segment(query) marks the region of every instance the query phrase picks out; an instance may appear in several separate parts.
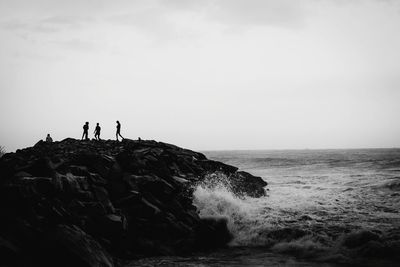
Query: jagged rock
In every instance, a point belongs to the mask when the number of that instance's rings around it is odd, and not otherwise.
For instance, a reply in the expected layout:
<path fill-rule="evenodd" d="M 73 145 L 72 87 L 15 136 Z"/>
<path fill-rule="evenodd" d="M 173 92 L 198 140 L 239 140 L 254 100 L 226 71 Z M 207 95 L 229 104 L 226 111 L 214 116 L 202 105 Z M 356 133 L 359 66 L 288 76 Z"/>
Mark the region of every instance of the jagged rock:
<path fill-rule="evenodd" d="M 20 186 L 21 190 L 26 197 L 35 196 L 42 196 L 46 197 L 53 196 L 56 194 L 56 188 L 53 182 L 53 179 L 48 177 L 21 177 L 15 181 L 15 184 Z"/>
<path fill-rule="evenodd" d="M 204 159 L 205 160 L 201 160 L 197 161 L 207 172 L 212 172 L 221 171 L 225 173 L 235 173 L 238 169 L 238 168 L 233 166 L 222 163 L 217 161 Z"/>
<path fill-rule="evenodd" d="M 38 251 L 37 262 L 43 266 L 63 266 L 68 267 L 72 266 L 87 267 L 110 267 L 114 266 L 112 258 L 110 256 L 98 242 L 89 235 L 77 227 L 64 225 L 58 225 L 54 230 L 50 231 L 46 238 L 43 241 Z"/>
<path fill-rule="evenodd" d="M 78 215 L 99 216 L 106 215 L 107 211 L 103 205 L 101 203 L 93 201 L 89 202 L 76 200 L 74 200 L 69 204 L 69 209 L 74 213 Z"/>
<path fill-rule="evenodd" d="M 131 190 L 129 193 L 129 195 L 120 199 L 119 199 L 114 202 L 117 207 L 121 207 L 133 205 L 134 203 L 138 203 L 139 200 L 140 202 L 141 197 L 140 193 L 137 191 Z"/>
<path fill-rule="evenodd" d="M 174 188 L 173 186 L 164 180 L 154 175 L 149 175 L 141 176 L 135 175 L 125 176 L 126 181 L 132 186 L 132 189 L 136 189 L 139 188 L 141 192 L 142 191 L 149 192 L 163 200 L 165 200 L 173 196 Z"/>
<path fill-rule="evenodd" d="M 265 191 L 264 187 L 265 187 L 269 184 L 260 177 L 257 177 L 243 171 L 238 171 L 230 177 L 231 181 L 231 183 L 233 186 L 234 191 L 238 194 L 245 195 L 253 197 L 260 197 L 265 195 Z"/>
<path fill-rule="evenodd" d="M 107 215 L 100 216 L 96 218 L 91 227 L 91 231 L 95 233 L 100 236 L 105 237 L 116 242 L 118 238 L 121 238 L 125 231 L 127 231 L 128 224 L 127 220 L 124 215 L 112 214 L 105 214 Z"/>
<path fill-rule="evenodd" d="M 193 187 L 208 180 L 218 179 L 219 173 L 224 174 L 233 193 L 255 197 L 266 195 L 264 188 L 267 184 L 260 178 L 223 163 L 207 159 L 203 154 L 169 144 L 152 141 L 138 141 L 125 139 L 121 142 L 111 141 L 83 141 L 67 138 L 60 142 L 47 143 L 39 142 L 33 147 L 4 155 L 0 160 L 0 213 L 4 219 L 0 220 L 0 237 L 6 232 L 27 248 L 23 250 L 15 249 L 6 242 L 0 243 L 0 253 L 4 252 L 12 261 L 24 258 L 36 260 L 37 266 L 112 266 L 113 262 L 108 254 L 127 258 L 139 255 L 164 255 L 187 252 L 208 247 L 225 245 L 231 238 L 225 219 L 200 218 L 192 202 Z M 41 245 L 35 250 L 37 241 Z M 0 265 L 5 262 L 0 257 Z"/>
<path fill-rule="evenodd" d="M 56 166 L 53 164 L 49 158 L 40 158 L 32 163 L 32 164 L 25 169 L 25 171 L 34 176 L 50 177 L 54 177 L 56 175 L 56 171 L 55 170 Z"/>

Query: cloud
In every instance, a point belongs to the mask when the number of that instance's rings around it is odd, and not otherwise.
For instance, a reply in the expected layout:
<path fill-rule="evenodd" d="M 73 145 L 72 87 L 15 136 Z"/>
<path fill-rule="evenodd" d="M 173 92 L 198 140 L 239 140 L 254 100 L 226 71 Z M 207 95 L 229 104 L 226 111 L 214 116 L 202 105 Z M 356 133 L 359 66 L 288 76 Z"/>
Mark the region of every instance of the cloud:
<path fill-rule="evenodd" d="M 305 15 L 305 10 L 299 1 L 291 1 L 283 0 L 279 1 L 267 0 L 251 0 L 247 1 L 235 0 L 231 1 L 225 0 L 219 0 L 219 4 L 212 14 L 211 16 L 215 19 L 224 23 L 230 24 L 234 26 L 240 25 L 243 26 L 250 26 L 254 25 L 261 26 L 278 26 L 291 27 L 303 22 Z"/>
<path fill-rule="evenodd" d="M 108 17 L 107 20 L 111 22 L 126 26 L 132 26 L 137 29 L 142 30 L 146 32 L 153 32 L 158 34 L 162 34 L 173 30 L 174 26 L 168 21 L 167 12 L 161 8 L 148 8 L 143 10 L 133 11 L 129 13 L 122 13 Z"/>
<path fill-rule="evenodd" d="M 283 0 L 278 1 L 270 0 L 204 0 L 200 1 L 194 0 L 154 0 L 156 1 L 140 2 L 141 5 L 136 4 L 123 9 L 123 12 L 118 12 L 106 17 L 108 22 L 133 28 L 158 39 L 166 39 L 191 38 L 203 34 L 208 34 L 209 30 L 218 32 L 236 30 L 234 29 L 247 30 L 253 27 L 274 26 L 296 28 L 303 25 L 306 15 L 305 9 L 301 1 Z"/>
<path fill-rule="evenodd" d="M 63 26 L 76 27 L 81 26 L 86 23 L 94 21 L 92 20 L 94 19 L 90 17 L 74 16 L 51 16 L 46 18 L 39 21 L 39 23 L 47 25 L 59 26 Z"/>
<path fill-rule="evenodd" d="M 105 20 L 109 23 L 115 24 L 120 26 L 131 27 L 133 31 L 139 32 L 148 36 L 157 41 L 165 41 L 185 38 L 192 38 L 195 30 L 190 23 L 182 23 L 181 17 L 186 11 L 171 9 L 158 4 L 154 6 L 149 6 L 144 8 L 129 10 L 122 13 L 112 15 L 107 17 Z"/>
<path fill-rule="evenodd" d="M 92 42 L 91 42 L 76 38 L 73 38 L 71 39 L 59 41 L 55 41 L 51 42 L 62 47 L 73 50 L 84 52 L 89 52 L 94 50 L 98 47 Z"/>
<path fill-rule="evenodd" d="M 3 29 L 11 31 L 25 31 L 29 32 L 50 33 L 55 33 L 70 29 L 77 29 L 82 28 L 89 23 L 94 21 L 94 18 L 89 17 L 73 16 L 59 16 L 47 16 L 43 18 L 35 19 L 29 19 L 15 18 L 1 21 L 0 25 Z"/>
<path fill-rule="evenodd" d="M 40 7 L 30 5 L 28 1 L 25 6 L 27 10 L 37 10 L 32 16 L 22 12 L 19 5 L 14 6 L 15 16 L 5 17 L 1 23 L 1 27 L 6 30 L 45 33 L 54 33 L 83 28 L 91 24 L 110 23 L 132 27 L 133 29 L 160 39 L 175 39 L 183 37 L 192 37 L 200 32 L 207 32 L 207 27 L 217 31 L 222 27 L 230 29 L 240 28 L 245 30 L 255 26 L 266 26 L 297 27 L 302 24 L 306 15 L 303 5 L 303 1 L 283 0 L 197 0 L 138 0 L 134 1 L 117 1 L 113 2 L 101 1 L 96 5 L 90 2 L 74 2 L 69 5 L 60 4 L 59 6 L 44 1 Z M 50 10 L 43 9 L 46 5 Z"/>
<path fill-rule="evenodd" d="M 28 27 L 28 24 L 20 20 L 14 19 L 10 20 L 7 20 L 0 23 L 2 24 L 0 24 L 3 29 L 10 30 L 16 30 L 23 29 Z"/>
<path fill-rule="evenodd" d="M 223 24 L 227 26 L 235 27 L 239 26 L 243 27 L 258 26 L 278 26 L 291 27 L 303 22 L 306 14 L 303 1 L 283 0 L 275 1 L 277 0 L 206 0 L 202 1 L 188 0 L 174 0 L 170 1 L 159 1 L 160 4 L 170 9 L 176 9 L 194 12 L 199 12 L 203 13 L 204 17 Z"/>

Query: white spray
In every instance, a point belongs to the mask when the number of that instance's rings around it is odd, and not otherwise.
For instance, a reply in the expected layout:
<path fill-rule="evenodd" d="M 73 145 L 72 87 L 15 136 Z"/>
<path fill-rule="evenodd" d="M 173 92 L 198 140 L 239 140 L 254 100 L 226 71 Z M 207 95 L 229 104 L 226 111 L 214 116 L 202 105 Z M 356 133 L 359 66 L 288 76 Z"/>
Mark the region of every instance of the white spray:
<path fill-rule="evenodd" d="M 242 198 L 237 197 L 229 188 L 229 184 L 228 179 L 225 175 L 220 173 L 221 174 L 212 174 L 212 176 L 205 179 L 206 182 L 197 185 L 194 191 L 194 204 L 200 213 L 200 217 L 223 217 L 227 219 L 228 223 L 228 228 L 234 236 L 234 238 L 230 245 L 236 245 L 240 246 L 249 245 L 256 245 L 260 231 L 268 226 L 265 221 L 260 221 L 260 215 L 262 211 L 262 207 L 259 199 L 246 197 Z"/>

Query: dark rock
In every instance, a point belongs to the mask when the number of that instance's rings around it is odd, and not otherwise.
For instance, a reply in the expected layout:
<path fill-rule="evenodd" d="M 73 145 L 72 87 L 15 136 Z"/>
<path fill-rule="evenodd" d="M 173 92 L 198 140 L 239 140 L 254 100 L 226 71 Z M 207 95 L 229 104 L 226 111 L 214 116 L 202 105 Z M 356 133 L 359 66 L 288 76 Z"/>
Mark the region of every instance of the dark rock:
<path fill-rule="evenodd" d="M 86 153 L 81 153 L 76 155 L 73 162 L 78 164 L 82 164 L 88 167 L 89 171 L 97 173 L 101 176 L 105 178 L 109 175 L 110 169 L 114 164 L 115 163 L 115 159 L 113 157 L 106 155 L 99 154 L 90 152 L 84 152 Z"/>
<path fill-rule="evenodd" d="M 2 264 L 6 264 L 12 266 L 19 264 L 20 260 L 18 257 L 19 252 L 20 252 L 18 247 L 13 244 L 9 241 L 0 236 L 0 259 Z"/>
<path fill-rule="evenodd" d="M 69 167 L 69 171 L 74 175 L 80 176 L 84 176 L 86 177 L 90 175 L 90 174 L 87 167 L 86 166 L 82 166 L 70 165 Z"/>
<path fill-rule="evenodd" d="M 198 163 L 208 172 L 212 172 L 221 171 L 228 174 L 229 173 L 235 173 L 238 169 L 239 168 L 229 165 L 216 161 L 212 160 L 208 160 L 204 159 L 205 160 L 198 160 L 197 163 Z"/>
<path fill-rule="evenodd" d="M 200 225 L 196 228 L 197 240 L 197 244 L 199 247 L 207 249 L 224 246 L 230 241 L 232 240 L 233 236 L 229 231 L 227 225 L 227 220 L 224 218 L 216 218 L 210 217 L 208 218 L 202 218 Z"/>
<path fill-rule="evenodd" d="M 117 207 L 125 207 L 133 205 L 138 202 L 141 201 L 141 194 L 137 191 L 131 190 L 128 196 L 125 197 L 117 200 L 114 202 Z"/>
<path fill-rule="evenodd" d="M 27 177 L 31 177 L 33 176 L 29 173 L 22 171 L 17 172 L 15 175 L 14 173 L 14 177 L 19 178 Z"/>
<path fill-rule="evenodd" d="M 55 169 L 56 167 L 51 161 L 49 158 L 41 158 L 32 163 L 29 167 L 25 169 L 25 171 L 33 175 L 33 176 L 54 177 L 56 173 Z"/>
<path fill-rule="evenodd" d="M 144 217 L 152 217 L 161 213 L 161 210 L 156 206 L 144 198 L 141 198 L 140 205 L 141 203 L 141 210 L 140 215 Z"/>
<path fill-rule="evenodd" d="M 19 150 L 15 153 L 9 153 L 0 158 L 0 213 L 3 217 L 0 221 L 0 233 L 8 233 L 0 242 L 0 253 L 7 261 L 0 258 L 0 264 L 14 264 L 13 259 L 25 259 L 37 266 L 113 266 L 109 252 L 114 256 L 130 258 L 140 255 L 169 255 L 179 253 L 190 253 L 197 249 L 223 246 L 233 238 L 228 230 L 226 219 L 200 218 L 193 204 L 193 190 L 198 183 L 219 182 L 218 177 L 223 176 L 226 184 L 237 196 L 249 196 L 256 197 L 265 195 L 264 187 L 268 184 L 261 179 L 245 172 L 240 172 L 236 167 L 208 159 L 202 154 L 169 144 L 143 140 L 139 141 L 126 139 L 121 142 L 108 140 L 100 141 L 83 141 L 67 138 L 60 142 L 47 143 L 39 142 L 33 147 Z"/>
<path fill-rule="evenodd" d="M 129 184 L 133 190 L 138 189 L 138 188 L 142 191 L 149 192 L 158 197 L 164 200 L 169 199 L 173 194 L 174 190 L 175 190 L 173 186 L 164 180 L 154 175 L 147 175 L 143 176 L 133 175 L 128 176 L 123 177 Z"/>
<path fill-rule="evenodd" d="M 49 233 L 42 243 L 36 259 L 43 266 L 63 266 L 68 267 L 72 266 L 93 267 L 110 267 L 114 266 L 112 258 L 110 256 L 96 240 L 77 227 L 62 225 L 58 225 L 55 229 L 49 232 Z"/>
<path fill-rule="evenodd" d="M 105 208 L 101 203 L 94 201 L 90 202 L 75 200 L 74 200 L 69 204 L 69 209 L 73 212 L 78 215 L 99 216 L 106 215 L 107 212 Z"/>
<path fill-rule="evenodd" d="M 38 147 L 46 144 L 47 143 L 42 140 L 39 140 L 34 146 L 34 147 Z"/>
<path fill-rule="evenodd" d="M 108 214 L 98 217 L 93 221 L 93 225 L 91 227 L 91 231 L 95 233 L 100 236 L 104 237 L 117 242 L 122 236 L 127 229 L 128 225 L 127 219 L 123 215 L 113 214 Z"/>
<path fill-rule="evenodd" d="M 114 212 L 114 208 L 112 203 L 109 198 L 107 190 L 105 188 L 98 186 L 92 186 L 96 199 L 105 207 L 107 211 L 112 212 Z"/>
<path fill-rule="evenodd" d="M 265 187 L 269 184 L 260 177 L 257 177 L 250 174 L 246 172 L 240 171 L 238 171 L 230 177 L 234 192 L 241 195 L 245 195 L 253 197 L 258 197 L 265 196 L 265 191 L 264 187 Z"/>

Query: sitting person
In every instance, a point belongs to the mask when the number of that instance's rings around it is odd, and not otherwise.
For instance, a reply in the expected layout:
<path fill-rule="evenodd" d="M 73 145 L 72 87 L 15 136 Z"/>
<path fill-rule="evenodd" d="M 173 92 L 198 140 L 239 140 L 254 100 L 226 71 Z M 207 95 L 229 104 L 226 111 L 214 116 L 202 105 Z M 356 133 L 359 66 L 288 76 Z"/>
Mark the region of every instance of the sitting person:
<path fill-rule="evenodd" d="M 54 142 L 53 141 L 53 140 L 50 135 L 51 134 L 47 134 L 46 141 L 48 143 Z"/>

